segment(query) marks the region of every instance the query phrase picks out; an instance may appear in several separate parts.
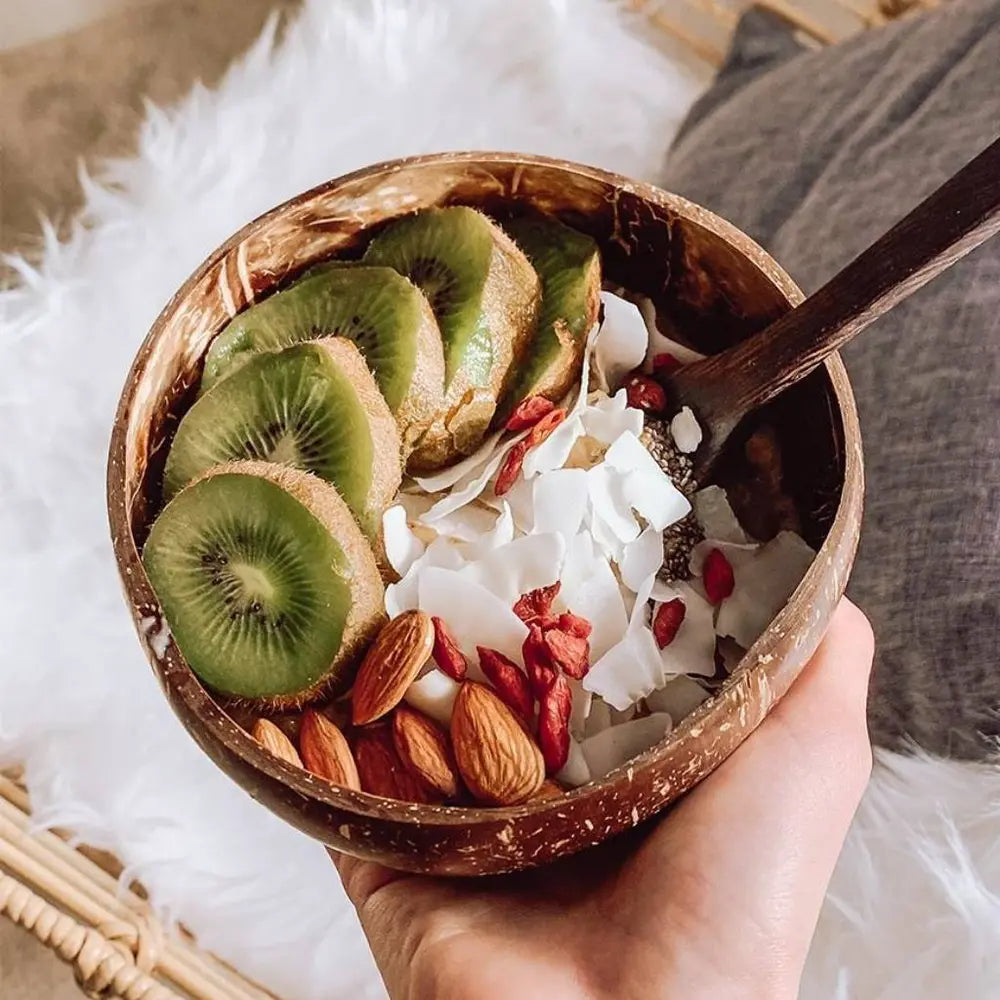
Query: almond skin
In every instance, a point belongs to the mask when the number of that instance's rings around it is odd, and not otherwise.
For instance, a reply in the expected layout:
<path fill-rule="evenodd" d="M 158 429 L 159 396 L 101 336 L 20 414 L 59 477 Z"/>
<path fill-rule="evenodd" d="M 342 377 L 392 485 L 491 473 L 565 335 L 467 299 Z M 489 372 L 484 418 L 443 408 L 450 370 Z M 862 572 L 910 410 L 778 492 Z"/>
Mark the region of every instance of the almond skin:
<path fill-rule="evenodd" d="M 357 674 L 352 693 L 352 720 L 355 725 L 364 725 L 380 718 L 396 706 L 401 701 L 406 690 L 429 659 L 433 650 L 435 634 L 431 618 L 424 612 L 412 610 L 399 615 L 384 626 L 367 652 Z"/>
<path fill-rule="evenodd" d="M 291 741 L 280 728 L 268 719 L 260 718 L 255 723 L 252 730 L 253 737 L 267 750 L 273 755 L 301 769 L 303 765 L 297 750 Z"/>
<path fill-rule="evenodd" d="M 391 727 L 387 725 L 378 725 L 358 732 L 355 739 L 355 755 L 362 789 L 371 794 L 407 802 L 429 803 L 437 799 L 432 790 L 406 768 L 395 749 Z"/>
<path fill-rule="evenodd" d="M 439 724 L 421 713 L 405 705 L 400 705 L 396 710 L 393 717 L 392 731 L 395 749 L 404 765 L 423 782 L 447 800 L 459 796 L 460 780 L 447 733 Z"/>
<path fill-rule="evenodd" d="M 561 798 L 566 794 L 565 790 L 557 783 L 554 780 L 546 779 L 535 794 L 530 797 L 529 801 L 537 801 Z"/>
<path fill-rule="evenodd" d="M 360 782 L 356 765 L 348 743 L 340 729 L 322 714 L 312 709 L 308 709 L 303 713 L 299 741 L 299 750 L 306 769 L 336 785 L 360 791 Z"/>
<path fill-rule="evenodd" d="M 457 696 L 451 721 L 451 733 L 454 755 L 465 784 L 476 799 L 495 805 L 510 805 L 525 801 L 537 792 L 545 778 L 543 758 L 538 747 L 524 731 L 514 714 L 489 688 L 475 682 L 466 682 Z"/>

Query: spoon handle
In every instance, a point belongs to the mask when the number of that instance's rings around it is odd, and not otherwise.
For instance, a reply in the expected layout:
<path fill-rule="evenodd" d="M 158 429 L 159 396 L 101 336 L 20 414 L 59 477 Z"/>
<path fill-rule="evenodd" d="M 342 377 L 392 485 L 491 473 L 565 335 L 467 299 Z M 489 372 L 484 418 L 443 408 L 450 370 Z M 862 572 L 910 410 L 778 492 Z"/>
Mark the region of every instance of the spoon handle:
<path fill-rule="evenodd" d="M 1000 142 L 999 138 L 945 183 L 811 297 L 759 333 L 725 351 L 674 373 L 672 380 L 679 403 L 689 398 L 712 437 L 721 443 L 744 415 L 765 403 L 818 366 L 825 357 L 844 345 L 880 316 L 1000 230 Z M 705 392 L 709 384 L 719 388 L 716 393 Z M 690 381 L 690 394 L 684 391 Z"/>

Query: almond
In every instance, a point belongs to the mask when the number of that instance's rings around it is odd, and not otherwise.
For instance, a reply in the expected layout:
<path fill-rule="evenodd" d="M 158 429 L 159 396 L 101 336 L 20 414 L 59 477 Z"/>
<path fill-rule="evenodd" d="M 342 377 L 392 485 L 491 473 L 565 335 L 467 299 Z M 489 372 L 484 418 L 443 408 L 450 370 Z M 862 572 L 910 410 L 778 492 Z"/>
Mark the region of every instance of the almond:
<path fill-rule="evenodd" d="M 406 690 L 431 656 L 434 646 L 435 632 L 431 618 L 424 612 L 412 610 L 399 615 L 384 626 L 367 652 L 357 674 L 352 693 L 352 717 L 355 725 L 363 725 L 382 717 L 401 701 Z"/>
<path fill-rule="evenodd" d="M 442 727 L 425 715 L 405 705 L 400 705 L 394 714 L 392 730 L 395 749 L 404 765 L 422 781 L 446 798 L 454 798 L 459 794 L 460 782 L 448 735 Z"/>
<path fill-rule="evenodd" d="M 303 713 L 299 741 L 299 750 L 306 769 L 336 785 L 354 789 L 361 789 L 357 768 L 348 743 L 340 729 L 324 715 L 313 709 L 308 709 Z"/>
<path fill-rule="evenodd" d="M 546 779 L 535 793 L 530 797 L 528 801 L 537 801 L 561 798 L 566 794 L 564 789 L 558 783 L 550 779 Z"/>
<path fill-rule="evenodd" d="M 466 682 L 457 696 L 451 720 L 451 734 L 454 755 L 460 772 L 468 788 L 476 799 L 496 805 L 509 805 L 524 801 L 538 790 L 544 779 L 544 762 L 539 748 L 524 731 L 515 716 L 496 694 L 482 684 Z"/>
<path fill-rule="evenodd" d="M 254 724 L 252 731 L 253 737 L 267 750 L 273 755 L 301 769 L 303 765 L 298 753 L 291 741 L 280 728 L 268 719 L 260 718 Z"/>
<path fill-rule="evenodd" d="M 358 732 L 355 741 L 355 752 L 361 788 L 371 794 L 407 802 L 427 803 L 434 800 L 431 790 L 407 770 L 396 751 L 391 730 L 388 725 L 381 724 Z"/>

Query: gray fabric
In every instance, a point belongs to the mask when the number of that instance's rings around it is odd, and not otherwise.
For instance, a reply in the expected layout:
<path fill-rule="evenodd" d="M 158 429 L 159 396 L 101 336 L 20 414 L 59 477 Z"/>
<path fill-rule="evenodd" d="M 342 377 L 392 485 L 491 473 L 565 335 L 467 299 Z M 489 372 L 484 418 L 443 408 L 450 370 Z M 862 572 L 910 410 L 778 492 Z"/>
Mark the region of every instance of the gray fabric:
<path fill-rule="evenodd" d="M 1000 733 L 1000 241 L 996 238 L 870 328 L 844 352 L 861 411 L 868 479 L 866 519 L 850 594 L 873 618 L 878 650 L 870 719 L 875 742 L 899 747 L 908 736 L 931 751 L 979 757 L 994 749 L 984 737 Z M 782 21 L 758 10 L 741 24 L 730 60 L 716 87 L 695 107 L 668 161 L 663 184 L 725 216 L 765 246 L 807 292 L 815 289 L 1000 133 L 1000 0 L 956 0 L 933 15 L 905 20 L 832 49 L 800 54 Z"/>

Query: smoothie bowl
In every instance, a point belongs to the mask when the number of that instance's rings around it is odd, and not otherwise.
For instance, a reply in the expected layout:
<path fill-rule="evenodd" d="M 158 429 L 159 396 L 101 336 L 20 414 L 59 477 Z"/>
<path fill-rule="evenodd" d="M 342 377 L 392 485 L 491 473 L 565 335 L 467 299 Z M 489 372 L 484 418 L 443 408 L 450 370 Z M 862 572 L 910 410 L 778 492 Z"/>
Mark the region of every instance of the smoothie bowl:
<path fill-rule="evenodd" d="M 597 169 L 522 155 L 470 153 L 431 156 L 376 165 L 302 194 L 247 226 L 209 257 L 162 311 L 132 365 L 116 415 L 108 469 L 109 514 L 118 567 L 140 640 L 169 701 L 195 740 L 230 777 L 286 820 L 333 848 L 407 870 L 455 875 L 488 874 L 535 866 L 596 844 L 655 815 L 726 760 L 785 693 L 817 645 L 847 580 L 857 542 L 863 487 L 860 435 L 847 375 L 836 357 L 741 426 L 711 485 L 693 484 L 690 459 L 702 432 L 689 412 L 673 413 L 665 389 L 670 371 L 762 329 L 802 296 L 762 249 L 725 222 L 678 197 Z"/>

